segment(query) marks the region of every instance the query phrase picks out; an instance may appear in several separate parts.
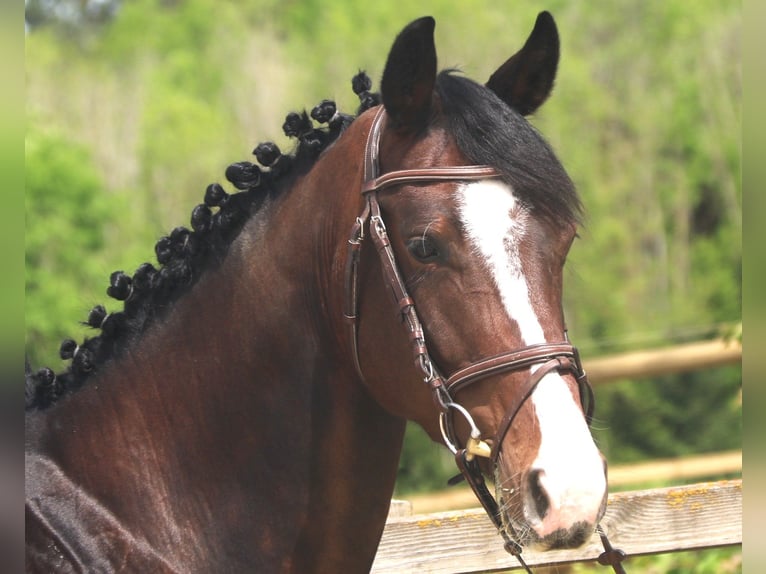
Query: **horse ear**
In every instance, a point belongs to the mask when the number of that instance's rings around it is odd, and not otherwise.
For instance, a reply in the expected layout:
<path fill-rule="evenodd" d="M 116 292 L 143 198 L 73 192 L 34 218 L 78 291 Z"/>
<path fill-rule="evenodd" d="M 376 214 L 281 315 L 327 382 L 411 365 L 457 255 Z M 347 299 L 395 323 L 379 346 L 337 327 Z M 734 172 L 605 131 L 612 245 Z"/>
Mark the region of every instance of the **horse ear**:
<path fill-rule="evenodd" d="M 429 118 L 436 75 L 436 52 L 434 44 L 434 36 L 435 20 L 431 17 L 424 17 L 412 22 L 401 31 L 394 42 L 388 56 L 381 83 L 382 100 L 392 126 L 398 128 L 417 129 L 423 126 Z"/>
<path fill-rule="evenodd" d="M 512 108 L 525 116 L 532 113 L 541 106 L 551 93 L 559 59 L 559 38 L 555 22 L 550 13 L 544 11 L 538 15 L 534 28 L 522 49 L 510 58 L 493 73 L 486 85 L 490 89 Z"/>

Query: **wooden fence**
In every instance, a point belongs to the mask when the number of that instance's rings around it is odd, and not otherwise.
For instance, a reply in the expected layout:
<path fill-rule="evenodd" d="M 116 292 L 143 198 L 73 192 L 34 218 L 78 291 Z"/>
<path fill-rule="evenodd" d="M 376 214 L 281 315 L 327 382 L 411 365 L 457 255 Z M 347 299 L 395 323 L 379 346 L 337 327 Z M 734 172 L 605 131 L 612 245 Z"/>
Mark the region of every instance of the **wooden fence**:
<path fill-rule="evenodd" d="M 611 494 L 606 512 L 601 524 L 614 547 L 621 549 L 632 556 L 742 544 L 741 480 L 718 482 Z M 506 571 L 520 569 L 518 562 L 503 550 L 502 541 L 482 508 L 389 518 L 372 570 L 376 573 L 462 574 Z M 595 533 L 589 542 L 577 549 L 542 552 L 524 551 L 525 561 L 532 567 L 594 561 L 604 549 Z M 629 558 L 624 567 L 630 571 Z"/>
<path fill-rule="evenodd" d="M 620 548 L 630 556 L 738 545 L 742 543 L 742 483 L 740 479 L 610 494 L 607 509 L 601 525 L 615 548 Z M 513 571 L 521 568 L 516 559 L 503 551 L 502 540 L 482 508 L 412 515 L 410 502 L 394 502 L 372 570 L 376 573 L 463 574 Z M 741 343 L 720 340 L 589 361 L 585 365 L 592 382 L 599 383 L 620 378 L 635 378 L 730 364 L 741 360 Z M 595 561 L 604 548 L 595 532 L 590 540 L 579 549 L 542 552 L 524 551 L 525 561 L 532 567 Z M 708 468 L 713 459 L 730 471 L 741 470 L 741 453 L 723 453 L 695 461 L 697 465 L 678 465 L 671 461 L 646 463 L 643 476 L 656 479 L 658 465 L 665 464 L 672 471 L 682 467 L 696 470 L 682 472 L 678 477 L 685 477 Z M 636 482 L 637 467 L 624 473 Z"/>

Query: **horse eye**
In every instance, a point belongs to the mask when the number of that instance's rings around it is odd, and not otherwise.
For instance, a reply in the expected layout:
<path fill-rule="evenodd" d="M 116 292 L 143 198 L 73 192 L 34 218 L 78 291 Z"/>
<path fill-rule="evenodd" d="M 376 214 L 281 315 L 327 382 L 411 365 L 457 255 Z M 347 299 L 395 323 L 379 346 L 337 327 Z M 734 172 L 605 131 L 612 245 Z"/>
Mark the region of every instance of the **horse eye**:
<path fill-rule="evenodd" d="M 437 244 L 432 238 L 421 236 L 411 239 L 408 243 L 407 248 L 411 255 L 417 260 L 421 262 L 432 262 L 440 256 L 440 252 Z"/>

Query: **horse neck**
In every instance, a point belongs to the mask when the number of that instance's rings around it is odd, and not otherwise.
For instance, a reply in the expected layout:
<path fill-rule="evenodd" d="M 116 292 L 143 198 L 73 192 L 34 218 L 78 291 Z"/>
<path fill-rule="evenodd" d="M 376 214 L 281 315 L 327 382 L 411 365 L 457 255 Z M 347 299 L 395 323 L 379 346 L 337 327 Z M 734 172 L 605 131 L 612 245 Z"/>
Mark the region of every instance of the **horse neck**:
<path fill-rule="evenodd" d="M 250 221 L 219 268 L 209 272 L 168 313 L 166 319 L 145 334 L 97 377 L 50 413 L 47 428 L 60 430 L 45 437 L 51 455 L 68 476 L 174 560 L 204 566 L 236 556 L 243 566 L 302 571 L 364 570 L 370 566 L 387 513 L 403 432 L 403 422 L 384 412 L 357 379 L 341 334 L 344 247 L 357 204 L 362 162 L 351 161 L 352 169 L 333 169 L 355 141 L 353 132 L 339 141 L 295 187 Z M 321 206 L 344 206 L 343 218 L 321 212 Z M 174 527 L 179 524 L 198 524 L 204 532 Z M 120 473 L 108 465 L 119 455 Z"/>

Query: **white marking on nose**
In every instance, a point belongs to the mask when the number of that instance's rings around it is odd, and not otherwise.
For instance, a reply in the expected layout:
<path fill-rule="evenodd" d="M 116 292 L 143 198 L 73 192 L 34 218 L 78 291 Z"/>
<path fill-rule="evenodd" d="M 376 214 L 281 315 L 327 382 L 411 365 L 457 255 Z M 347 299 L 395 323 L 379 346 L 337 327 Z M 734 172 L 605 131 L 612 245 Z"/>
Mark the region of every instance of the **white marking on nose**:
<path fill-rule="evenodd" d="M 530 522 L 542 536 L 580 520 L 595 521 L 606 489 L 606 481 L 601 459 L 582 414 L 564 380 L 555 372 L 544 377 L 531 397 L 540 425 L 541 443 L 538 455 L 531 468 L 539 472 L 539 483 L 549 498 L 549 510 L 544 518 L 528 515 Z M 459 214 L 469 240 L 478 254 L 482 257 L 499 292 L 507 314 L 519 327 L 523 346 L 546 342 L 541 324 L 530 301 L 528 285 L 523 273 L 519 249 L 530 216 L 522 209 L 509 186 L 497 180 L 488 180 L 464 185 L 458 191 Z"/>
<path fill-rule="evenodd" d="M 534 405 L 540 428 L 541 444 L 537 456 L 530 469 L 540 471 L 539 483 L 548 499 L 549 510 L 545 517 L 528 517 L 540 536 L 544 536 L 560 528 L 569 528 L 575 521 L 586 520 L 594 525 L 606 490 L 606 478 L 602 461 L 581 411 L 572 399 L 568 386 L 560 376 L 554 373 L 546 376 L 539 384 L 531 399 Z"/>

